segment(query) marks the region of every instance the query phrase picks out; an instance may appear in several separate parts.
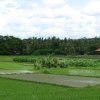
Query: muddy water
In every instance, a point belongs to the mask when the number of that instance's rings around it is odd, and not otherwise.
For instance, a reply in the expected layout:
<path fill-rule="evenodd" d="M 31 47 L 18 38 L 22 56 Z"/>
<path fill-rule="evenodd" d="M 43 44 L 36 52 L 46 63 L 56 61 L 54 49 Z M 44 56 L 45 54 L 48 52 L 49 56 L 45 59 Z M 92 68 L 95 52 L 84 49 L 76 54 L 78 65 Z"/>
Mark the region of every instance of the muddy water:
<path fill-rule="evenodd" d="M 24 80 L 29 81 L 33 81 L 37 82 L 46 83 L 60 85 L 68 86 L 73 87 L 83 87 L 90 86 L 99 85 L 100 83 L 100 78 L 86 77 L 75 76 L 71 76 L 57 75 L 43 74 L 15 74 L 13 75 L 0 75 L 0 77 L 5 77 L 15 79 Z"/>

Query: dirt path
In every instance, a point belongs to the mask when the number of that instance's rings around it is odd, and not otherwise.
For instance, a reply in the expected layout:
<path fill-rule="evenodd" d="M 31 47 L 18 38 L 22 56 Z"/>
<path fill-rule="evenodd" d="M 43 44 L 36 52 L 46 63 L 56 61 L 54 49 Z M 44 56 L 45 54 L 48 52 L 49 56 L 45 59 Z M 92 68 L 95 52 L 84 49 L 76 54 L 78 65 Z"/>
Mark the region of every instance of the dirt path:
<path fill-rule="evenodd" d="M 54 84 L 67 86 L 76 87 L 85 87 L 89 85 L 91 86 L 100 84 L 100 78 L 86 77 L 75 76 L 71 76 L 57 75 L 43 74 L 15 74 L 17 75 L 13 74 L 15 75 L 0 75 L 0 77 L 6 77 L 10 78 L 23 80 L 34 81 L 38 82 L 49 83 Z"/>

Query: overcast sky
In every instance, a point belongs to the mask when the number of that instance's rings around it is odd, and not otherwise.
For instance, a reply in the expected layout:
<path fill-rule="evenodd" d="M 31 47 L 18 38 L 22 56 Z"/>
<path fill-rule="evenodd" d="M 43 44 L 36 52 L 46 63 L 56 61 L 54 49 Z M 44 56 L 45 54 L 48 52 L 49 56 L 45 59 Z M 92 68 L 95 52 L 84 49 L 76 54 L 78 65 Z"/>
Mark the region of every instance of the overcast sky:
<path fill-rule="evenodd" d="M 50 37 L 54 36 L 62 38 L 66 37 L 67 38 L 75 38 L 90 37 L 100 36 L 100 0 L 0 0 L 0 35 L 11 35 L 23 38 L 34 37 L 32 36 L 39 37 Z"/>

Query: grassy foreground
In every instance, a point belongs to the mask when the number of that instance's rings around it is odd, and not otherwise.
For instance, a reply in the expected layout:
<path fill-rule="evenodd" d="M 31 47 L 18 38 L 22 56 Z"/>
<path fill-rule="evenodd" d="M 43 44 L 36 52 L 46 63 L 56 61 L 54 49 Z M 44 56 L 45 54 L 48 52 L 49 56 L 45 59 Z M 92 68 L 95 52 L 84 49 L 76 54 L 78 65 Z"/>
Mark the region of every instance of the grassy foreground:
<path fill-rule="evenodd" d="M 83 88 L 75 88 L 63 87 L 50 85 L 44 84 L 35 83 L 23 81 L 14 80 L 2 78 L 0 78 L 0 100 L 100 100 L 100 86 L 91 87 Z"/>
<path fill-rule="evenodd" d="M 25 81 L 13 80 L 4 78 L 0 78 L 0 100 L 100 100 L 100 86 L 91 87 L 83 88 L 73 88 L 57 86 L 52 85 L 42 84 L 31 82 Z M 68 74 L 75 75 L 80 75 L 85 76 L 83 75 L 90 76 L 100 76 L 100 71 L 99 69 L 95 70 L 90 68 L 82 69 L 76 68 L 72 69 L 66 68 L 60 69 L 62 68 L 52 68 L 50 69 L 46 69 L 40 70 L 40 74 L 42 72 L 53 74 L 59 74 L 70 75 Z M 0 56 L 0 69 L 10 69 L 21 70 L 21 69 L 25 70 L 25 69 L 29 70 L 33 70 L 33 65 L 29 63 L 23 63 L 13 62 L 13 60 L 14 56 Z M 66 59 L 65 57 L 64 59 Z"/>

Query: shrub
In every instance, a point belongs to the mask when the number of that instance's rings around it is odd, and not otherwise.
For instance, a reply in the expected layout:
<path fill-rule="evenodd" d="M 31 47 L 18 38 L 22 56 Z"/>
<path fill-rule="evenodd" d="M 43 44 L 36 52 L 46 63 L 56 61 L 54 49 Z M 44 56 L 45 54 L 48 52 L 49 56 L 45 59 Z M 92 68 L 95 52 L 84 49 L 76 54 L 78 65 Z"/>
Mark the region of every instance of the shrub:
<path fill-rule="evenodd" d="M 44 72 L 43 73 L 47 74 L 51 74 L 50 73 L 48 69 L 46 69 L 42 71 Z"/>
<path fill-rule="evenodd" d="M 79 67 L 95 67 L 96 65 L 95 60 L 87 59 L 89 60 L 85 59 L 80 59 L 82 60 L 78 59 L 67 59 L 66 62 L 66 66 Z"/>
<path fill-rule="evenodd" d="M 46 58 L 41 60 L 41 63 L 42 67 L 51 68 L 55 68 L 60 67 L 61 68 L 65 67 L 65 63 L 56 58 L 52 57 L 48 57 Z"/>
<path fill-rule="evenodd" d="M 28 58 L 24 57 L 26 58 L 22 57 L 21 58 L 19 57 L 17 58 L 13 58 L 13 61 L 16 62 L 28 62 L 35 63 L 36 61 L 36 59 L 32 58 Z"/>

